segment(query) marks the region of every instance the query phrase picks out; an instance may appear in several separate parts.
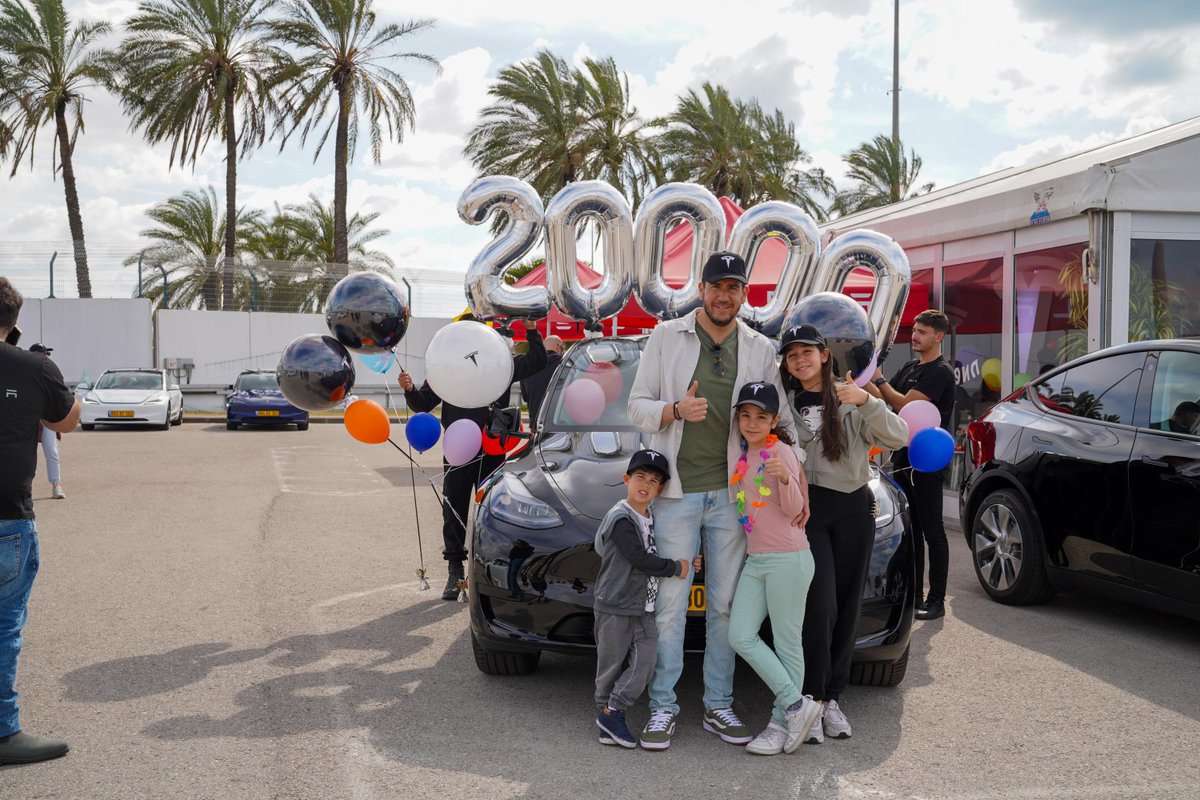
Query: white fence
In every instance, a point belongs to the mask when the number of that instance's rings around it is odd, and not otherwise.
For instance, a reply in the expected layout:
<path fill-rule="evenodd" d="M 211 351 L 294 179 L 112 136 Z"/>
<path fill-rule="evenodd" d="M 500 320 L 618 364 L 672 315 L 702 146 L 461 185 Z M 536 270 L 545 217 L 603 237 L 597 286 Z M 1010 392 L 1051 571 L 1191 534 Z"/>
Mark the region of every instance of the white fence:
<path fill-rule="evenodd" d="M 150 300 L 143 298 L 113 299 L 25 299 L 17 323 L 22 330 L 20 346 L 25 348 L 39 342 L 53 349 L 52 358 L 59 367 L 69 385 L 79 382 L 86 375 L 93 380 L 105 369 L 118 367 L 143 368 L 154 365 L 153 336 L 153 323 Z"/>

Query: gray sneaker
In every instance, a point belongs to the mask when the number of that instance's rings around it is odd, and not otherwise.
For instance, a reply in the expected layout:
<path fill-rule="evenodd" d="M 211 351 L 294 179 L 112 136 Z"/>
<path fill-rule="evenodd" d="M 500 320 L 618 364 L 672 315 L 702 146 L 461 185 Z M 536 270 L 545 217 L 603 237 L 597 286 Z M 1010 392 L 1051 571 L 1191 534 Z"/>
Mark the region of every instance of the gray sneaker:
<path fill-rule="evenodd" d="M 788 735 L 788 729 L 772 718 L 766 729 L 745 747 L 746 752 L 759 755 L 775 755 L 783 752 Z"/>
<path fill-rule="evenodd" d="M 676 715 L 667 709 L 656 709 L 652 711 L 651 716 L 640 736 L 640 744 L 643 749 L 652 750 L 664 750 L 669 748 L 676 726 Z"/>
<path fill-rule="evenodd" d="M 788 738 L 784 749 L 786 753 L 793 753 L 801 743 L 811 741 L 812 730 L 821 731 L 821 723 L 824 707 L 809 695 L 804 695 L 799 709 L 786 714 L 788 726 Z"/>
<path fill-rule="evenodd" d="M 825 735 L 833 739 L 846 739 L 851 737 L 852 733 L 851 725 L 839 706 L 836 700 L 830 700 L 827 705 L 823 717 L 823 726 Z"/>
<path fill-rule="evenodd" d="M 62 483 L 54 483 L 52 486 L 52 499 L 65 499 L 66 496 L 61 484 Z"/>
<path fill-rule="evenodd" d="M 749 743 L 753 738 L 749 730 L 740 720 L 731 708 L 706 709 L 703 720 L 703 729 L 716 735 L 729 744 L 742 745 Z"/>

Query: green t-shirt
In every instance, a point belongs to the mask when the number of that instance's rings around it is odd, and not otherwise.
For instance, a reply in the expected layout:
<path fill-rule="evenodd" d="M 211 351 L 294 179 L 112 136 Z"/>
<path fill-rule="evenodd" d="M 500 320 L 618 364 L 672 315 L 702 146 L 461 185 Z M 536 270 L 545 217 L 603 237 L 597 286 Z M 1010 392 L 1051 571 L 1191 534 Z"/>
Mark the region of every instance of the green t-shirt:
<path fill-rule="evenodd" d="M 701 352 L 696 369 L 688 385 L 695 381 L 699 382 L 697 395 L 708 400 L 707 416 L 701 423 L 684 423 L 683 434 L 677 460 L 677 469 L 684 493 L 714 491 L 726 487 L 729 479 L 727 447 L 731 421 L 731 405 L 735 388 L 738 338 L 736 328 L 718 347 L 706 331 L 698 323 L 695 329 L 701 345 Z M 723 366 L 723 374 L 717 375 L 717 351 Z"/>

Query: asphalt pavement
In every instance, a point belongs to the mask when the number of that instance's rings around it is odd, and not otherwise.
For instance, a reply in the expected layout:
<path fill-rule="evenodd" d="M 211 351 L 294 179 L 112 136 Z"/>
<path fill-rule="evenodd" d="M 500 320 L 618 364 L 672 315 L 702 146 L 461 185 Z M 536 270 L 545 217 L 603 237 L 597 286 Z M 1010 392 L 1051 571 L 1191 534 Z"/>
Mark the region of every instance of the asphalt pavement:
<path fill-rule="evenodd" d="M 391 445 L 363 446 L 334 424 L 296 430 L 228 432 L 219 424 L 188 424 L 170 431 L 110 430 L 69 434 L 61 443 L 66 500 L 52 501 L 40 466 L 35 491 L 42 556 L 18 678 L 24 729 L 69 740 L 73 751 L 61 761 L 0 769 L 0 798 L 489 798 L 992 798 L 1195 798 L 1200 796 L 1200 624 L 1087 595 L 1061 594 L 1044 607 L 1010 608 L 987 601 L 972 574 L 962 536 L 952 536 L 949 615 L 917 626 L 907 678 L 898 689 L 851 688 L 842 700 L 855 736 L 775 757 L 754 757 L 700 730 L 700 661 L 688 661 L 679 691 L 684 708 L 675 742 L 668 752 L 625 751 L 596 744 L 591 708 L 592 660 L 549 655 L 527 678 L 483 676 L 473 665 L 464 604 L 441 602 L 440 511 L 428 483 Z M 754 728 L 765 725 L 771 697 L 744 664 L 738 669 L 736 707 Z M 418 526 L 432 590 L 417 586 Z M 434 450 L 419 459 L 436 476 L 441 456 Z M 630 715 L 635 726 L 646 718 L 644 703 Z"/>

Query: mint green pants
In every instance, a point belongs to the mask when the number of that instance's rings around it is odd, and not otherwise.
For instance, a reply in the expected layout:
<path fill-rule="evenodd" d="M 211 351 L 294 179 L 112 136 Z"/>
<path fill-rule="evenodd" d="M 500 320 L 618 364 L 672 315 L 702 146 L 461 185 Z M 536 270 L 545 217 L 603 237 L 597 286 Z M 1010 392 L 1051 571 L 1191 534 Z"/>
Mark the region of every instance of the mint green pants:
<path fill-rule="evenodd" d="M 795 552 L 754 554 L 748 555 L 737 586 L 730 615 L 729 634 L 731 646 L 761 677 L 775 696 L 773 718 L 786 725 L 784 709 L 801 699 L 804 676 L 804 657 L 801 638 L 807 596 L 815 571 L 814 560 L 810 550 Z M 770 617 L 774 651 L 758 635 L 763 621 Z"/>

